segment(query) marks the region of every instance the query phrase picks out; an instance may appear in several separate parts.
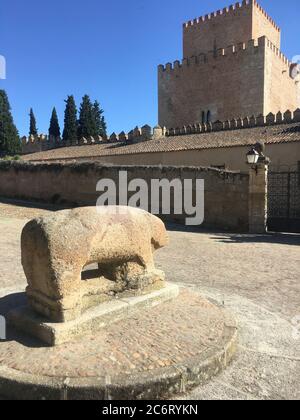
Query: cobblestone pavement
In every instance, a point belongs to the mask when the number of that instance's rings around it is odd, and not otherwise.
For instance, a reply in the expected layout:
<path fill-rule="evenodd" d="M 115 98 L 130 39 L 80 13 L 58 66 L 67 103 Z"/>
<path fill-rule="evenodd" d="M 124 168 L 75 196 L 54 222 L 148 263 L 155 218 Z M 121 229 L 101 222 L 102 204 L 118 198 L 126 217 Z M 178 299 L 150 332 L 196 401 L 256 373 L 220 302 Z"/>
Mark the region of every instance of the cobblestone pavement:
<path fill-rule="evenodd" d="M 183 398 L 210 399 L 300 399 L 300 341 L 295 318 L 300 315 L 300 235 L 245 235 L 202 233 L 171 226 L 170 231 L 171 242 L 169 247 L 158 252 L 157 257 L 157 265 L 167 272 L 168 280 L 193 290 L 200 291 L 203 295 L 219 302 L 234 313 L 240 324 L 240 342 L 238 355 L 230 367 L 223 373 L 203 387 L 198 388 Z M 1 295 L 4 296 L 16 290 L 22 290 L 26 283 L 20 262 L 19 239 L 21 230 L 26 220 L 46 211 L 45 209 L 25 208 L 0 203 L 0 251 L 1 271 L 0 275 Z"/>
<path fill-rule="evenodd" d="M 158 261 L 169 276 L 169 280 L 192 286 L 211 288 L 222 292 L 226 296 L 236 294 L 249 299 L 253 302 L 281 316 L 290 321 L 293 317 L 300 314 L 300 234 L 249 235 L 208 233 L 204 234 L 190 231 L 179 232 L 171 231 L 171 242 L 169 247 L 161 250 L 158 256 Z"/>
<path fill-rule="evenodd" d="M 226 321 L 224 317 L 223 310 L 204 299 L 198 294 L 183 290 L 177 299 L 156 307 L 145 309 L 138 315 L 114 324 L 102 330 L 96 335 L 89 334 L 80 339 L 52 348 L 44 347 L 37 341 L 21 335 L 12 331 L 7 337 L 7 341 L 0 346 L 0 360 L 4 366 L 24 372 L 37 375 L 59 377 L 86 377 L 113 376 L 123 374 L 131 374 L 139 372 L 146 372 L 182 363 L 195 357 L 200 359 L 203 353 L 212 348 L 222 350 L 224 331 Z"/>

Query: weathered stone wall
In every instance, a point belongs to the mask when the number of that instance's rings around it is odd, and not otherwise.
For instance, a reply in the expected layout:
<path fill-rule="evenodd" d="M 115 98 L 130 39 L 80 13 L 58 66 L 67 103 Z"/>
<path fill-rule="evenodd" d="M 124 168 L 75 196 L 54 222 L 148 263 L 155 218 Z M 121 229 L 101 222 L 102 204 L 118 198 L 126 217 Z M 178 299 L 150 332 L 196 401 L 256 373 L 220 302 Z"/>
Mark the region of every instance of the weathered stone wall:
<path fill-rule="evenodd" d="M 238 45 L 218 50 L 216 57 L 213 52 L 190 59 L 185 59 L 182 63 L 178 62 L 159 67 L 159 124 L 168 128 L 181 126 L 201 122 L 203 113 L 206 121 L 207 112 L 210 111 L 210 118 L 212 122 L 219 120 L 223 121 L 234 118 L 255 115 L 264 114 L 263 104 L 264 100 L 264 82 L 265 48 L 266 38 L 260 38 L 257 42 L 252 40 L 246 45 Z"/>
<path fill-rule="evenodd" d="M 258 38 L 265 35 L 279 50 L 281 46 L 281 30 L 264 10 L 257 2 L 252 0 L 253 5 L 252 10 L 253 15 L 252 32 L 252 38 Z"/>
<path fill-rule="evenodd" d="M 291 111 L 296 108 L 300 108 L 300 78 L 298 74 L 295 78 L 291 77 L 292 65 L 274 44 L 267 40 L 265 58 L 265 64 L 264 115 L 270 113 L 285 112 L 287 109 Z"/>
<path fill-rule="evenodd" d="M 144 166 L 102 166 L 96 163 L 66 164 L 39 164 L 15 162 L 0 162 L 0 196 L 12 198 L 20 198 L 74 206 L 83 205 L 94 205 L 99 195 L 96 191 L 96 185 L 99 180 L 106 178 L 115 180 L 118 185 L 119 170 L 128 171 L 128 180 L 139 178 L 146 180 L 148 184 L 154 179 L 166 178 L 170 180 L 177 179 L 205 179 L 205 221 L 204 226 L 220 229 L 236 231 L 248 231 L 249 195 L 249 175 L 206 168 L 155 166 L 148 167 Z M 182 217 L 176 215 L 171 219 L 181 221 Z"/>

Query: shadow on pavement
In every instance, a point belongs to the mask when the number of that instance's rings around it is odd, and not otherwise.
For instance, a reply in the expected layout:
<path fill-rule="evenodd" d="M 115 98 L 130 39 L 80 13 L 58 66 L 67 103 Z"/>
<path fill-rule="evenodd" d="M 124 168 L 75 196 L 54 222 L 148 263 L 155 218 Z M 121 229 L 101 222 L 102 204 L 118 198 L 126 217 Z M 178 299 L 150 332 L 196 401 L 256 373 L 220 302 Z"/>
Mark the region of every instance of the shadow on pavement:
<path fill-rule="evenodd" d="M 259 235 L 251 234 L 217 234 L 213 237 L 210 238 L 214 240 L 223 243 L 235 243 L 239 244 L 248 243 L 262 243 L 275 244 L 300 246 L 300 234 L 278 233 L 270 233 L 266 234 Z"/>
<path fill-rule="evenodd" d="M 40 209 L 44 210 L 55 211 L 62 210 L 68 208 L 67 206 L 52 204 L 41 202 L 37 202 L 25 200 L 17 199 L 11 199 L 3 197 L 0 197 L 0 203 L 5 204 L 12 205 L 17 207 L 21 207 L 35 209 Z"/>
<path fill-rule="evenodd" d="M 11 341 L 17 342 L 26 347 L 31 348 L 44 348 L 48 346 L 36 339 L 22 333 L 18 331 L 6 322 L 6 339 L 0 341 L 0 342 L 13 342 Z M 16 293 L 8 295 L 4 297 L 0 298 L 0 315 L 6 319 L 8 312 L 13 309 L 17 307 L 26 305 L 27 301 L 25 292 L 21 293 Z"/>

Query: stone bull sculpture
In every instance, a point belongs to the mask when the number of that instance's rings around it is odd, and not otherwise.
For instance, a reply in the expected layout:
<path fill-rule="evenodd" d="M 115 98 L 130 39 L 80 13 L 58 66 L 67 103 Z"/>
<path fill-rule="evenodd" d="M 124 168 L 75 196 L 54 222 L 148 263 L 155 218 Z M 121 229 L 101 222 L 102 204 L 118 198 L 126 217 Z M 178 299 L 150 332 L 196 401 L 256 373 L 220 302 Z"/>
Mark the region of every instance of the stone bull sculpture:
<path fill-rule="evenodd" d="M 168 236 L 163 222 L 156 217 L 142 210 L 126 207 L 109 207 L 91 207 L 60 211 L 49 216 L 35 219 L 29 222 L 23 229 L 21 241 L 22 263 L 28 283 L 26 291 L 29 303 L 34 310 L 54 322 L 65 322 L 76 319 L 87 309 L 114 298 L 123 296 L 128 297 L 146 293 L 162 288 L 164 284 L 164 273 L 155 269 L 153 257 L 154 251 L 168 244 Z M 93 263 L 97 263 L 99 269 L 97 278 L 86 281 L 82 280 L 82 273 L 85 267 Z"/>

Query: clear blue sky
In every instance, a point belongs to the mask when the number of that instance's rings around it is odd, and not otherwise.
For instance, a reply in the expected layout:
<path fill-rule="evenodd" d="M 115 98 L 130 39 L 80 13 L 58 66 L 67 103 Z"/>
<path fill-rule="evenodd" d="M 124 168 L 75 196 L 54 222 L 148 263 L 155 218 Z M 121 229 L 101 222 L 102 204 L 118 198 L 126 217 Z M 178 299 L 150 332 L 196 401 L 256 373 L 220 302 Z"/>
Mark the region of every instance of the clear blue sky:
<path fill-rule="evenodd" d="M 7 58 L 7 80 L 0 80 L 0 88 L 6 89 L 9 95 L 16 123 L 21 135 L 27 134 L 29 108 L 33 106 L 37 119 L 39 131 L 47 133 L 52 106 L 57 106 L 61 125 L 63 125 L 64 100 L 68 94 L 74 94 L 79 105 L 81 97 L 86 93 L 99 100 L 104 108 L 110 132 L 128 130 L 137 125 L 149 124 L 154 126 L 157 121 L 157 66 L 182 57 L 182 23 L 188 20 L 231 4 L 230 0 L 126 0 L 0 0 L 0 54 Z M 261 0 L 260 3 L 281 27 L 283 32 L 283 52 L 290 58 L 295 55 L 300 55 L 300 13 L 299 0 L 274 1 L 268 0 Z"/>

